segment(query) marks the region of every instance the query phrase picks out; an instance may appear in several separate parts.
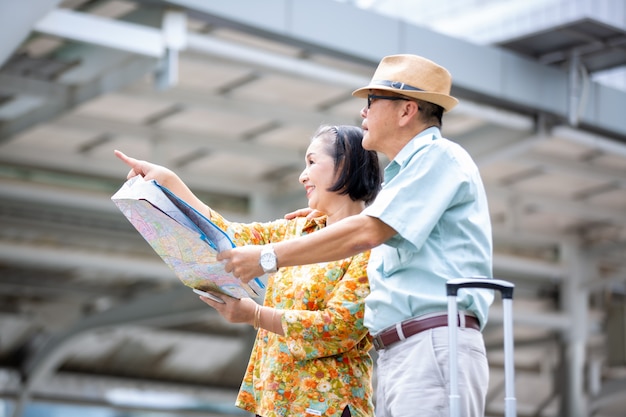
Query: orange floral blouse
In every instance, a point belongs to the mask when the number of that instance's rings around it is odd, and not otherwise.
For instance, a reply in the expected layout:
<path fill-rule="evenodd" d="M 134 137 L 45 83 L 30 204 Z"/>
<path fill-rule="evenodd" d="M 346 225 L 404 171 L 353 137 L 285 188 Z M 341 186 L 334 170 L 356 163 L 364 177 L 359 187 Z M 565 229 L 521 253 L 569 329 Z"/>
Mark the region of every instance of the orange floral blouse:
<path fill-rule="evenodd" d="M 339 261 L 283 268 L 268 278 L 264 305 L 284 310 L 282 325 L 285 337 L 259 328 L 236 404 L 240 408 L 264 417 L 287 416 L 341 416 L 343 409 L 349 405 L 351 415 L 357 417 L 374 416 L 372 382 L 373 362 L 368 352 L 372 346 L 368 330 L 363 326 L 364 299 L 370 292 L 366 271 L 369 256 L 368 252 Z M 326 216 L 310 220 L 303 218 L 246 224 L 229 222 L 213 210 L 211 220 L 226 231 L 236 245 L 261 244 L 282 241 L 319 230 L 326 225 Z"/>

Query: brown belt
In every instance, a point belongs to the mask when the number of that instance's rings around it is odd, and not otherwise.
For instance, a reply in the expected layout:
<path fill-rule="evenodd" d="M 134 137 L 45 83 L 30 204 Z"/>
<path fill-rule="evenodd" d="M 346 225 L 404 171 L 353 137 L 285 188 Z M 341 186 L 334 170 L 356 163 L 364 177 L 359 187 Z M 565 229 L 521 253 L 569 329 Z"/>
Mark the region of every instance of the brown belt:
<path fill-rule="evenodd" d="M 376 350 L 384 349 L 399 341 L 427 330 L 439 327 L 443 327 L 448 325 L 448 319 L 447 315 L 439 315 L 426 318 L 415 318 L 407 320 L 401 323 L 401 327 L 404 338 L 401 337 L 396 327 L 391 327 L 385 330 L 373 337 L 373 343 Z M 477 330 L 480 330 L 480 325 L 478 319 L 472 316 L 465 315 L 465 327 Z M 460 325 L 460 320 L 457 316 L 457 325 Z"/>

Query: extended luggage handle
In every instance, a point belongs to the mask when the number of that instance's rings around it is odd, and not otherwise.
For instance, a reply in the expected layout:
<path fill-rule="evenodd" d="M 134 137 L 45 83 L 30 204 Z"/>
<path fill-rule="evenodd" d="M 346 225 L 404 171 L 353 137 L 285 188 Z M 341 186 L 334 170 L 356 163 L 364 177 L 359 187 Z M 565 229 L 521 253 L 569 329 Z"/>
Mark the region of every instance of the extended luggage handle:
<path fill-rule="evenodd" d="M 458 318 L 457 303 L 457 295 L 459 290 L 463 288 L 477 288 L 497 290 L 501 293 L 502 299 L 504 330 L 505 390 L 505 417 L 516 417 L 516 402 L 514 384 L 514 375 L 512 307 L 514 284 L 507 281 L 490 278 L 456 278 L 447 281 L 446 288 L 448 299 L 449 354 L 449 376 L 450 390 L 449 394 L 450 416 L 455 417 L 460 416 L 460 398 L 458 390 L 458 367 L 456 354 L 457 342 L 457 322 Z"/>
<path fill-rule="evenodd" d="M 462 288 L 479 288 L 497 290 L 501 292 L 503 299 L 512 299 L 513 297 L 514 284 L 504 280 L 485 278 L 459 278 L 448 280 L 446 286 L 448 296 L 457 296 L 458 290 Z"/>

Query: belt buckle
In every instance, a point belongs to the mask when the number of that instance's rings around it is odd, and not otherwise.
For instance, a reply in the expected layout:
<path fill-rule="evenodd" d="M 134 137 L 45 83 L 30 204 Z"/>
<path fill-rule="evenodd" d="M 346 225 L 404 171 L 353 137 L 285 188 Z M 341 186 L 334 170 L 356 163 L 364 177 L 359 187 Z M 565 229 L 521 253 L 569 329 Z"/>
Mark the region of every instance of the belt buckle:
<path fill-rule="evenodd" d="M 385 346 L 379 333 L 379 335 L 373 336 L 373 344 L 376 351 L 377 349 L 377 351 L 385 348 Z"/>

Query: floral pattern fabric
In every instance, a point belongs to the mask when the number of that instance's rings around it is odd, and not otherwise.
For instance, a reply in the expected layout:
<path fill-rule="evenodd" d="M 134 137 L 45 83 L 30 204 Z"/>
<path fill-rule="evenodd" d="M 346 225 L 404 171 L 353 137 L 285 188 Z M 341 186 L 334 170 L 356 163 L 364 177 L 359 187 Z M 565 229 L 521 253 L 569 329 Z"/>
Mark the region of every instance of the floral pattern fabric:
<path fill-rule="evenodd" d="M 370 290 L 366 272 L 369 252 L 339 261 L 284 268 L 269 276 L 263 305 L 284 310 L 282 325 L 285 337 L 259 328 L 236 404 L 240 408 L 264 417 L 287 416 L 341 416 L 343 409 L 349 405 L 351 415 L 356 417 L 373 416 L 372 385 L 373 362 L 368 352 L 372 346 L 368 330 L 363 326 L 364 300 Z M 263 223 L 246 224 L 230 222 L 214 211 L 211 220 L 228 233 L 235 245 L 264 244 L 286 240 L 319 230 L 326 225 L 326 217 L 309 220 L 301 218 Z"/>

